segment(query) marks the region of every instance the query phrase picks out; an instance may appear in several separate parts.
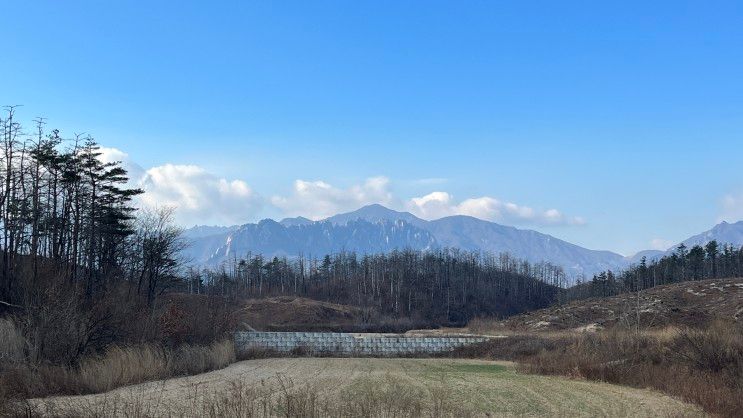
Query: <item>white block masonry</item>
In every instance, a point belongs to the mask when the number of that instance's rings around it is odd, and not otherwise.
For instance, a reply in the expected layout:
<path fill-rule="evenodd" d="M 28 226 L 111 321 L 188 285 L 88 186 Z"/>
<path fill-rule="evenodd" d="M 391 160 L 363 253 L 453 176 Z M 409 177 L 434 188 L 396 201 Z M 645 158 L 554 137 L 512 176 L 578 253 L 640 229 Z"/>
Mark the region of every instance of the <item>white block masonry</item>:
<path fill-rule="evenodd" d="M 459 336 L 421 337 L 394 335 L 335 333 L 298 332 L 239 332 L 235 334 L 236 351 L 242 352 L 254 349 L 260 349 L 287 352 L 297 349 L 312 353 L 325 353 L 329 354 L 391 356 L 418 353 L 437 353 L 454 350 L 455 348 L 487 341 L 487 337 Z"/>

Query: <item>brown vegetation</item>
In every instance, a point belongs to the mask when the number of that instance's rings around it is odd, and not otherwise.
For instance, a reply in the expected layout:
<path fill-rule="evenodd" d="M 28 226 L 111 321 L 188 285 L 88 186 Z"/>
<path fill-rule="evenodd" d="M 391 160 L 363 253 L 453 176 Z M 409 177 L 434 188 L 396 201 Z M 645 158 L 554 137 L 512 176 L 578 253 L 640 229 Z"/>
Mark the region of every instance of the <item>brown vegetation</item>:
<path fill-rule="evenodd" d="M 249 254 L 243 259 L 235 259 L 212 270 L 191 270 L 187 276 L 188 288 L 192 292 L 217 294 L 234 298 L 264 298 L 281 296 L 302 297 L 369 309 L 386 316 L 446 325 L 462 325 L 476 316 L 505 316 L 547 306 L 557 300 L 565 275 L 561 268 L 545 263 L 532 264 L 508 255 L 463 251 L 456 248 L 426 251 L 402 250 L 376 254 L 359 254 L 347 252 L 326 255 L 322 259 L 290 258 L 286 257 L 269 259 L 260 254 Z"/>
<path fill-rule="evenodd" d="M 3 403 L 34 397 L 67 394 L 99 393 L 121 386 L 174 376 L 195 374 L 223 367 L 235 361 L 234 345 L 231 340 L 232 324 L 228 319 L 234 310 L 232 305 L 221 298 L 203 297 L 195 303 L 168 297 L 153 308 L 136 310 L 136 305 L 123 305 L 107 298 L 103 300 L 110 305 L 88 311 L 78 308 L 74 298 L 51 298 L 46 307 L 31 307 L 21 314 L 0 319 L 0 416 Z"/>
<path fill-rule="evenodd" d="M 197 376 L 178 378 L 121 388 L 104 394 L 34 400 L 29 404 L 40 413 L 52 411 L 58 416 L 274 416 L 297 417 L 326 416 L 398 417 L 439 416 L 617 416 L 701 416 L 700 409 L 654 391 L 630 388 L 573 379 L 517 373 L 512 363 L 475 360 L 445 359 L 303 358 L 282 358 L 239 362 L 222 369 Z"/>
<path fill-rule="evenodd" d="M 457 356 L 515 360 L 520 363 L 521 370 L 532 373 L 569 376 L 643 388 L 653 388 L 699 405 L 709 412 L 725 416 L 738 416 L 743 407 L 743 325 L 731 322 L 717 322 L 703 329 L 671 328 L 638 332 L 619 328 L 601 332 L 525 334 L 494 340 L 479 345 L 458 349 Z"/>
<path fill-rule="evenodd" d="M 291 380 L 278 376 L 280 388 L 277 392 L 268 392 L 265 387 L 248 386 L 239 381 L 232 382 L 231 391 L 213 396 L 201 405 L 203 416 L 215 417 L 234 416 L 246 417 L 261 416 L 314 417 L 416 417 L 420 416 L 439 417 L 466 417 L 474 415 L 463 405 L 457 405 L 449 401 L 451 394 L 444 389 L 435 392 L 408 385 L 399 378 L 388 376 L 381 382 L 371 379 L 360 379 L 345 387 L 336 398 L 330 399 L 323 397 L 321 388 L 317 385 L 295 385 Z"/>
<path fill-rule="evenodd" d="M 615 326 L 624 327 L 660 328 L 676 326 L 705 327 L 716 321 L 743 321 L 743 279 L 714 279 L 695 282 L 685 282 L 654 287 L 644 291 L 603 298 L 593 298 L 550 307 L 510 317 L 504 320 L 482 319 L 471 321 L 469 327 L 471 331 L 481 333 L 501 333 L 505 331 L 525 332 L 579 329 L 588 327 L 595 329 L 610 328 Z"/>
<path fill-rule="evenodd" d="M 360 308 L 351 306 L 319 301 L 300 297 L 286 296 L 258 299 L 251 299 L 245 302 L 244 307 L 240 312 L 241 316 L 253 327 L 260 330 L 293 330 L 297 328 L 303 331 L 318 330 L 326 328 L 348 327 L 365 322 L 365 311 Z"/>
<path fill-rule="evenodd" d="M 418 320 L 408 317 L 394 317 L 382 314 L 374 307 L 359 307 L 328 302 L 293 296 L 278 296 L 258 299 L 249 299 L 242 305 L 245 307 L 234 313 L 241 327 L 249 326 L 257 330 L 266 331 L 342 332 L 404 332 L 412 329 L 433 327 L 437 324 L 423 320 Z"/>
<path fill-rule="evenodd" d="M 197 346 L 183 345 L 175 349 L 165 349 L 151 345 L 124 347 L 113 346 L 100 356 L 86 358 L 75 366 L 19 364 L 9 367 L 4 365 L 0 382 L 0 391 L 6 398 L 21 399 L 54 395 L 73 395 L 104 392 L 117 387 L 176 376 L 197 374 L 224 367 L 235 361 L 234 346 L 231 341 L 224 341 L 205 346 Z"/>
<path fill-rule="evenodd" d="M 103 401 L 79 405 L 72 408 L 56 409 L 47 405 L 26 405 L 19 415 L 39 416 L 52 414 L 61 417 L 84 417 L 125 416 L 132 417 L 166 415 L 171 416 L 234 417 L 264 417 L 268 416 L 295 417 L 416 417 L 420 416 L 437 417 L 466 417 L 474 415 L 465 406 L 452 403 L 446 390 L 432 392 L 409 386 L 399 379 L 390 376 L 383 382 L 361 379 L 343 390 L 338 396 L 331 399 L 323 396 L 323 388 L 316 384 L 297 385 L 289 378 L 277 376 L 278 387 L 249 384 L 236 380 L 229 382 L 229 389 L 197 397 L 198 387 L 190 387 L 191 393 L 180 405 L 173 404 L 165 405 L 138 397 L 130 399 L 107 398 Z M 192 402 L 195 397 L 199 402 Z"/>

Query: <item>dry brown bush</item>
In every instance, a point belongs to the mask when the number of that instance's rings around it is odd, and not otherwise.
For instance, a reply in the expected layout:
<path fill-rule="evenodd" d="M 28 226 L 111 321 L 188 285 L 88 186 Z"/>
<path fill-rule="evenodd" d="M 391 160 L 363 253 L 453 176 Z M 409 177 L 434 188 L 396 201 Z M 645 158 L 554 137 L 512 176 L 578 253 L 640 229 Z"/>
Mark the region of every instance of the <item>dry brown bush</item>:
<path fill-rule="evenodd" d="M 230 340 L 224 340 L 206 346 L 190 345 L 184 345 L 172 351 L 169 357 L 168 368 L 170 375 L 191 375 L 222 368 L 236 361 L 236 357 L 234 343 Z"/>
<path fill-rule="evenodd" d="M 155 328 L 159 334 L 157 338 L 152 338 L 147 341 L 156 340 L 162 344 L 174 347 L 181 344 L 198 345 L 204 345 L 230 337 L 234 331 L 242 329 L 240 310 L 243 306 L 237 301 L 218 296 L 179 294 L 169 294 L 164 297 Z"/>
<path fill-rule="evenodd" d="M 539 334 L 531 335 L 515 335 L 504 338 L 494 338 L 482 343 L 465 346 L 458 348 L 450 353 L 443 353 L 442 356 L 449 356 L 461 358 L 480 358 L 515 361 L 520 361 L 530 359 L 544 351 L 550 351 L 555 350 L 562 345 L 569 344 L 573 341 L 570 336 L 551 336 Z"/>
<path fill-rule="evenodd" d="M 674 355 L 699 370 L 708 370 L 714 372 L 724 372 L 732 378 L 743 378 L 743 326 L 734 327 L 721 322 L 717 322 L 707 329 L 703 330 L 691 329 L 686 329 L 678 333 L 678 337 L 673 341 L 674 345 L 671 350 Z"/>
<path fill-rule="evenodd" d="M 6 367 L 9 365 L 15 365 L 22 364 L 25 360 L 25 355 L 24 351 L 27 343 L 25 338 L 16 324 L 15 321 L 9 318 L 0 318 L 0 363 Z"/>
<path fill-rule="evenodd" d="M 112 347 L 102 356 L 84 359 L 76 369 L 71 370 L 71 373 L 80 385 L 79 391 L 85 393 L 93 393 L 104 392 L 120 386 L 124 386 L 146 381 L 160 379 L 169 376 L 167 356 L 163 349 L 150 345 L 144 345 L 136 347 Z"/>
<path fill-rule="evenodd" d="M 624 330 L 612 330 L 598 333 L 568 334 L 560 338 L 549 338 L 541 336 L 523 336 L 493 341 L 459 351 L 458 356 L 474 355 L 489 358 L 518 360 L 521 364 L 521 370 L 532 373 L 562 375 L 631 386 L 641 388 L 654 388 L 699 405 L 709 412 L 725 416 L 738 416 L 743 409 L 743 327 L 739 324 L 718 322 L 705 329 L 681 329 L 660 333 L 631 332 Z"/>
<path fill-rule="evenodd" d="M 206 346 L 182 346 L 176 349 L 165 349 L 151 345 L 124 347 L 113 346 L 102 355 L 85 358 L 76 366 L 44 365 L 30 366 L 26 365 L 2 370 L 0 377 L 0 392 L 18 398 L 42 397 L 52 395 L 73 395 L 104 392 L 117 387 L 177 376 L 196 374 L 224 367 L 235 361 L 234 345 L 231 341 L 225 340 Z"/>

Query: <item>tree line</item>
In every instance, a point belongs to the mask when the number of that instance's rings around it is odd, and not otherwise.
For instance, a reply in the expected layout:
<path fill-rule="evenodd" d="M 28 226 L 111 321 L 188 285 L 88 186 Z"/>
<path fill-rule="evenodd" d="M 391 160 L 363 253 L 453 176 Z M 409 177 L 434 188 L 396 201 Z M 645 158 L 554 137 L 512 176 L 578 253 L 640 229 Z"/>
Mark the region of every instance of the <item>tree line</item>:
<path fill-rule="evenodd" d="M 171 212 L 166 210 L 134 216 L 136 209 L 131 200 L 143 191 L 128 186 L 127 172 L 119 162 L 103 162 L 101 148 L 91 136 L 76 135 L 69 139 L 63 139 L 59 130 L 45 131 L 45 119 L 38 118 L 29 133 L 16 119 L 16 107 L 6 107 L 6 112 L 0 119 L 3 140 L 0 146 L 0 245 L 2 252 L 0 279 L 0 295 L 7 303 L 23 303 L 38 286 L 39 281 L 52 280 L 80 287 L 88 301 L 121 281 L 136 285 L 135 293 L 145 295 L 150 304 L 177 273 L 177 256 L 182 246 L 177 229 L 171 223 Z"/>
<path fill-rule="evenodd" d="M 608 271 L 595 275 L 591 280 L 577 285 L 567 291 L 568 299 L 577 299 L 589 297 L 617 295 L 621 293 L 638 291 L 661 285 L 686 281 L 720 278 L 728 278 L 741 277 L 743 273 L 743 247 L 739 248 L 731 244 L 720 244 L 715 239 L 703 245 L 695 245 L 690 248 L 682 243 L 669 255 L 649 261 L 643 256 L 639 264 L 632 266 L 624 271 L 616 273 Z"/>
<path fill-rule="evenodd" d="M 138 211 L 133 200 L 143 191 L 129 185 L 126 171 L 119 162 L 104 162 L 100 145 L 90 135 L 77 135 L 65 138 L 59 130 L 47 130 L 45 119 L 37 118 L 31 128 L 24 127 L 17 119 L 17 107 L 9 106 L 0 116 L 0 313 L 16 315 L 25 328 L 39 356 L 74 358 L 94 347 L 101 347 L 125 334 L 123 324 L 137 312 L 152 312 L 157 298 L 165 291 L 179 281 L 181 276 L 180 252 L 184 244 L 179 230 L 172 222 L 172 210 Z M 150 331 L 141 331 L 135 338 L 143 338 Z"/>
<path fill-rule="evenodd" d="M 250 254 L 213 269 L 190 269 L 183 290 L 194 293 L 201 292 L 214 293 L 231 297 L 256 298 L 285 295 L 292 295 L 364 307 L 372 307 L 381 313 L 398 317 L 422 318 L 443 323 L 462 323 L 476 316 L 503 316 L 547 306 L 555 301 L 565 281 L 565 274 L 561 268 L 548 263 L 532 264 L 505 254 L 494 254 L 445 249 L 434 251 L 400 250 L 385 254 L 360 254 L 343 252 L 318 258 L 295 257 L 267 258 L 259 254 Z"/>

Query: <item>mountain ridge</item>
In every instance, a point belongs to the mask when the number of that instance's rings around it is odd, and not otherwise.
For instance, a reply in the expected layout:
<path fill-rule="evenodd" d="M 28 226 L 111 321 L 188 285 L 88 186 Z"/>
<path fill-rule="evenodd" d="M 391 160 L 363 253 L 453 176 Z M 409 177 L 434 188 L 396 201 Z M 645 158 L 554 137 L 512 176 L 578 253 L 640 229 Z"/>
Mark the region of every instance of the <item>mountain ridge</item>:
<path fill-rule="evenodd" d="M 674 253 L 681 244 L 685 245 L 687 249 L 697 245 L 704 247 L 710 241 L 715 240 L 721 244 L 732 244 L 739 247 L 743 245 L 743 220 L 731 223 L 723 220 L 708 230 L 690 237 L 664 250 L 645 250 L 628 257 L 631 263 L 639 263 L 644 256 L 647 261 L 658 259 L 664 256 L 668 256 Z"/>
<path fill-rule="evenodd" d="M 397 249 L 430 250 L 438 248 L 456 248 L 468 251 L 482 251 L 496 254 L 504 252 L 532 263 L 549 262 L 563 267 L 568 275 L 575 278 L 582 276 L 588 277 L 605 270 L 621 270 L 639 262 L 644 257 L 649 260 L 669 254 L 675 246 L 666 251 L 648 250 L 627 257 L 610 251 L 588 249 L 541 232 L 504 225 L 465 215 L 454 215 L 432 220 L 424 220 L 408 212 L 397 211 L 378 204 L 371 204 L 350 212 L 337 214 L 315 222 L 305 217 L 285 218 L 280 221 L 264 219 L 256 223 L 227 227 L 212 227 L 200 226 L 187 230 L 185 235 L 193 244 L 185 252 L 194 265 L 213 266 L 235 257 L 242 257 L 249 253 L 273 256 L 321 255 L 341 251 L 352 251 L 362 254 L 388 252 Z M 743 246 L 743 221 L 733 223 L 722 222 L 711 229 L 683 241 L 688 246 L 705 243 L 712 239 Z"/>

